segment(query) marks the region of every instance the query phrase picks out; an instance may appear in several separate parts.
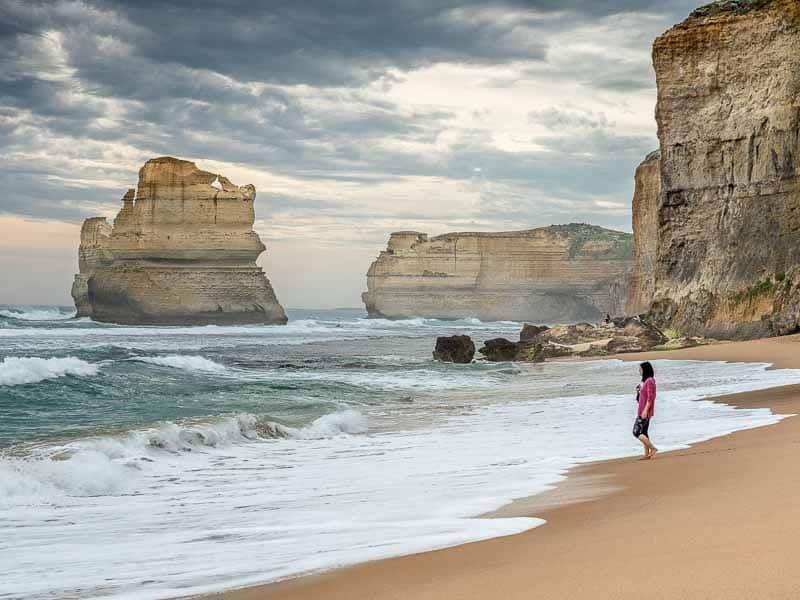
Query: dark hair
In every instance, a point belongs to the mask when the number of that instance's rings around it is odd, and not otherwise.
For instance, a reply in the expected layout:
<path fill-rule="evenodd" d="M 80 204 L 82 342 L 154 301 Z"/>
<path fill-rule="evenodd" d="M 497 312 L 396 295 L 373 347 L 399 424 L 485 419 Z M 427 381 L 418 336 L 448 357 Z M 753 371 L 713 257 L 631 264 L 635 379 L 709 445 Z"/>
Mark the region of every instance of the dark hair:
<path fill-rule="evenodd" d="M 654 377 L 654 370 L 652 364 L 649 362 L 644 362 L 640 364 L 642 371 L 642 382 L 646 381 L 649 378 Z"/>

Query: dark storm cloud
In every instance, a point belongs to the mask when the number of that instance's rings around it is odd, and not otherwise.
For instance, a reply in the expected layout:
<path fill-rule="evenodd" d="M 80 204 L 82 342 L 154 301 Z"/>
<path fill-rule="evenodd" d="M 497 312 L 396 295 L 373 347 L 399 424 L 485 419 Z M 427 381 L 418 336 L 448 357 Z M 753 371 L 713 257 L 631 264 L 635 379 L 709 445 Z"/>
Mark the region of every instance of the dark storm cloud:
<path fill-rule="evenodd" d="M 54 220 L 75 221 L 82 219 L 88 211 L 97 212 L 113 204 L 114 200 L 113 192 L 92 186 L 81 188 L 65 186 L 64 181 L 54 176 L 49 169 L 10 169 L 6 165 L 2 173 L 3 196 L 0 212 L 28 216 L 46 217 Z"/>
<path fill-rule="evenodd" d="M 636 140 L 613 134 L 597 115 L 537 113 L 554 134 L 562 118 L 576 127 L 600 131 L 593 137 L 568 133 L 541 141 L 548 153 L 500 151 L 490 139 L 465 132 L 436 159 L 394 149 L 396 144 L 434 145 L 455 116 L 444 109 L 401 106 L 363 93 L 363 85 L 373 81 L 386 91 L 402 79 L 401 72 L 441 62 L 501 66 L 521 60 L 534 75 L 548 69 L 548 77 L 573 80 L 592 88 L 629 91 L 653 86 L 649 66 L 591 54 L 567 57 L 554 55 L 542 33 L 574 28 L 598 19 L 628 12 L 665 13 L 663 1 L 487 0 L 328 1 L 323 0 L 255 2 L 248 0 L 178 2 L 141 0 L 53 1 L 7 0 L 0 4 L 0 179 L 5 191 L 0 212 L 68 219 L 84 217 L 94 204 L 108 199 L 106 187 L 64 185 L 64 178 L 129 182 L 135 173 L 103 166 L 141 155 L 166 154 L 203 157 L 265 169 L 297 179 L 335 179 L 361 183 L 404 176 L 433 176 L 469 180 L 480 167 L 487 176 L 577 194 L 600 188 L 611 193 L 627 185 L 635 153 L 652 148 L 652 140 Z M 670 2 L 670 21 L 686 15 L 693 3 Z M 300 202 L 296 208 L 312 212 L 318 207 Z M 617 152 L 613 159 L 599 158 L 603 151 Z M 514 85 L 499 76 L 495 85 Z M 589 183 L 597 174 L 609 181 Z"/>

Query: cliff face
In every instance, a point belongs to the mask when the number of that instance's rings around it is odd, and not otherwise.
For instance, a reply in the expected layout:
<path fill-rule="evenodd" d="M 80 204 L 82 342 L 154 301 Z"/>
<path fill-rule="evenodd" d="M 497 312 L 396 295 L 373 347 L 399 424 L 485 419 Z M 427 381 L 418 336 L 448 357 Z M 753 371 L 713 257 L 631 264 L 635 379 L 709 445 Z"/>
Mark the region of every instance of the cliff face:
<path fill-rule="evenodd" d="M 82 225 L 79 250 L 79 273 L 75 275 L 72 290 L 72 295 L 75 301 L 77 317 L 92 317 L 93 309 L 88 294 L 88 284 L 89 280 L 96 270 L 111 263 L 110 240 L 112 229 L 104 217 L 87 218 Z"/>
<path fill-rule="evenodd" d="M 123 206 L 111 227 L 101 218 L 88 219 L 83 225 L 79 253 L 79 273 L 72 288 L 79 316 L 89 316 L 98 321 L 139 324 L 286 323 L 286 316 L 261 268 L 254 263 L 265 247 L 253 230 L 255 189 L 252 185 L 238 187 L 222 176 L 199 170 L 194 163 L 168 157 L 151 159 L 140 170 L 137 191 L 129 190 L 123 198 Z"/>
<path fill-rule="evenodd" d="M 454 233 L 431 238 L 419 232 L 399 232 L 391 235 L 387 248 L 371 266 L 367 274 L 368 291 L 362 296 L 371 317 L 401 318 L 420 317 L 450 319 L 475 317 L 484 320 L 529 320 L 539 322 L 565 322 L 596 319 L 606 314 L 621 313 L 625 301 L 632 254 L 632 235 L 588 225 L 574 224 L 507 233 Z"/>
<path fill-rule="evenodd" d="M 684 331 L 719 337 L 754 337 L 797 330 L 798 322 L 790 284 L 795 277 L 794 266 L 800 264 L 800 3 L 795 0 L 727 0 L 696 10 L 689 19 L 658 38 L 652 51 L 658 86 L 657 124 L 661 150 L 661 194 L 657 215 L 659 225 L 652 314 L 663 323 L 668 323 Z"/>
<path fill-rule="evenodd" d="M 655 267 L 657 255 L 658 223 L 658 215 L 661 187 L 660 152 L 656 151 L 647 156 L 637 169 L 635 176 L 635 189 L 632 206 L 634 250 L 633 266 L 625 309 L 627 315 L 638 315 L 648 311 L 655 291 Z"/>

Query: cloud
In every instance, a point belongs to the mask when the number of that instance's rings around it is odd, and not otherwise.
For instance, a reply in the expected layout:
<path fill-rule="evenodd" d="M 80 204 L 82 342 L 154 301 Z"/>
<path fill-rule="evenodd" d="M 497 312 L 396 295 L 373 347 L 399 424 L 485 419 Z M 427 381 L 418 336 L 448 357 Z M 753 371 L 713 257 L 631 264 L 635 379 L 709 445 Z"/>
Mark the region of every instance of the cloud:
<path fill-rule="evenodd" d="M 333 4 L 326 0 L 253 2 L 246 0 L 180 2 L 176 0 L 7 0 L 0 5 L 0 149 L 0 214 L 78 222 L 91 214 L 114 215 L 120 195 L 136 181 L 136 169 L 151 156 L 172 155 L 192 159 L 241 183 L 255 182 L 259 191 L 257 212 L 262 233 L 279 243 L 331 244 L 380 247 L 389 230 L 418 227 L 429 230 L 522 228 L 567 220 L 586 220 L 626 229 L 634 166 L 656 145 L 653 117 L 654 79 L 650 63 L 650 43 L 655 36 L 688 13 L 695 3 L 646 0 L 468 0 L 346 1 Z"/>
<path fill-rule="evenodd" d="M 606 117 L 602 112 L 596 113 L 592 111 L 581 112 L 579 111 L 566 111 L 553 107 L 541 110 L 531 111 L 528 116 L 533 122 L 538 123 L 550 130 L 557 131 L 567 129 L 595 129 L 606 128 L 611 125 L 608 121 Z"/>

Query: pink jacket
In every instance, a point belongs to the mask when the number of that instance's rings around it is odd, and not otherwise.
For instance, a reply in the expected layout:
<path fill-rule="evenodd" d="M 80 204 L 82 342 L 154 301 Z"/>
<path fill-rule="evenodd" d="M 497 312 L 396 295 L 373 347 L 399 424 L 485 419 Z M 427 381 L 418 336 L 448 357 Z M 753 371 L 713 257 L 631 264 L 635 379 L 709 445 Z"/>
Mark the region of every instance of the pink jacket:
<path fill-rule="evenodd" d="M 650 377 L 642 384 L 639 393 L 639 399 L 637 415 L 641 417 L 646 405 L 649 400 L 650 406 L 648 413 L 648 418 L 654 416 L 654 411 L 656 396 L 656 383 L 654 378 Z"/>

